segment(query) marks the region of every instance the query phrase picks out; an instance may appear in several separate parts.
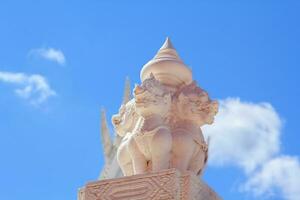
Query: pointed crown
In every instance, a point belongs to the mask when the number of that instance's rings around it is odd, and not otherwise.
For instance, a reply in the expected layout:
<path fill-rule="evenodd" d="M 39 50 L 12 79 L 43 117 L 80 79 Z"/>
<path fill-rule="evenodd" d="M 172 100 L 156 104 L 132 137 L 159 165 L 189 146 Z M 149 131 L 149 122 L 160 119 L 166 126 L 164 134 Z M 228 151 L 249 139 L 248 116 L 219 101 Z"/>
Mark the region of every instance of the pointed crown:
<path fill-rule="evenodd" d="M 141 82 L 150 77 L 151 72 L 159 82 L 165 85 L 176 87 L 189 84 L 192 82 L 192 75 L 191 71 L 183 62 L 179 57 L 168 36 L 163 45 L 154 57 L 154 58 L 144 65 L 140 73 Z"/>

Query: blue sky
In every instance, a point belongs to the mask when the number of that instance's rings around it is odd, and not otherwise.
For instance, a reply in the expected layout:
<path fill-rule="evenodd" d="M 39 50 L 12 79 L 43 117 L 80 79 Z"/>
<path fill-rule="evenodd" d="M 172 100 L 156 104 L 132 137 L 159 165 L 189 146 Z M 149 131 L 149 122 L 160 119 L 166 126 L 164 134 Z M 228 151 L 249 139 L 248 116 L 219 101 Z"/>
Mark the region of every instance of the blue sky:
<path fill-rule="evenodd" d="M 99 133 L 100 109 L 103 105 L 110 116 L 118 111 L 122 98 L 125 77 L 129 76 L 133 83 L 139 83 L 139 72 L 143 65 L 153 57 L 164 41 L 166 36 L 170 37 L 180 56 L 191 69 L 195 80 L 208 91 L 212 98 L 220 100 L 222 107 L 213 127 L 205 127 L 206 135 L 212 135 L 212 145 L 210 161 L 204 179 L 225 199 L 300 199 L 299 128 L 298 124 L 300 93 L 299 84 L 300 50 L 299 1 L 190 1 L 177 3 L 173 1 L 152 1 L 147 3 L 139 1 L 129 1 L 121 3 L 116 1 L 27 1 L 1 0 L 0 5 L 0 188 L 1 199 L 9 200 L 26 199 L 46 200 L 75 199 L 78 188 L 88 181 L 96 179 L 103 165 L 103 156 Z"/>

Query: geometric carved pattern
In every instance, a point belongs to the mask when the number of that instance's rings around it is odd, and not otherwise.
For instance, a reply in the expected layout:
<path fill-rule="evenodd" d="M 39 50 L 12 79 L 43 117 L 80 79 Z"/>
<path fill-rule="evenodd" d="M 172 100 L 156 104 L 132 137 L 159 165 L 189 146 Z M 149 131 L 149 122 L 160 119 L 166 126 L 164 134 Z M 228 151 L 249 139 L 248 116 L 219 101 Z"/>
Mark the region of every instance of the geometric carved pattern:
<path fill-rule="evenodd" d="M 190 176 L 187 172 L 186 174 L 182 174 L 182 176 L 180 178 L 181 191 L 180 196 L 180 200 L 183 200 L 190 199 L 190 194 L 191 196 L 190 192 L 191 188 L 190 181 Z"/>
<path fill-rule="evenodd" d="M 158 172 L 136 175 L 112 179 L 108 179 L 89 183 L 83 188 L 78 191 L 78 200 L 203 200 L 219 200 L 212 190 L 195 176 L 188 174 L 190 173 L 181 174 L 175 169 L 169 169 Z"/>
<path fill-rule="evenodd" d="M 179 186 L 176 187 L 177 182 L 179 176 L 178 172 L 174 169 L 168 170 L 157 173 L 152 173 L 132 176 L 94 182 L 86 185 L 84 193 L 84 200 L 146 200 L 150 199 L 157 200 L 163 200 L 178 199 L 177 197 L 179 194 Z"/>

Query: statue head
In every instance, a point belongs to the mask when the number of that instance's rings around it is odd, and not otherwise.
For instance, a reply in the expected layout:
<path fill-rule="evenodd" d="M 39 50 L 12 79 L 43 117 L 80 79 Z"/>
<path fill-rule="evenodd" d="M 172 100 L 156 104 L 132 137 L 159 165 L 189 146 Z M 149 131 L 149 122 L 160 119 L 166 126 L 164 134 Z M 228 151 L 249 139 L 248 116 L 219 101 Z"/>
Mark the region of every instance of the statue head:
<path fill-rule="evenodd" d="M 212 124 L 214 120 L 214 116 L 217 114 L 218 110 L 218 103 L 217 101 L 213 101 L 209 98 L 208 93 L 196 85 L 196 81 L 192 83 L 183 87 L 180 91 L 177 100 L 177 104 L 176 104 L 178 112 L 179 118 L 190 121 L 200 126 L 204 125 L 205 124 Z"/>
<path fill-rule="evenodd" d="M 149 78 L 143 81 L 141 85 L 137 85 L 134 89 L 134 94 L 136 106 L 136 110 L 138 114 L 144 117 L 146 117 L 155 114 L 165 117 L 168 113 L 170 109 L 171 105 L 171 95 L 165 87 L 156 79 L 155 78 L 153 74 L 151 74 Z"/>
<path fill-rule="evenodd" d="M 131 132 L 134 128 L 138 118 L 138 116 L 135 109 L 135 102 L 133 98 L 132 100 L 131 100 L 125 104 L 122 104 L 119 110 L 119 113 L 112 116 L 112 123 L 118 135 L 119 135 L 122 137 L 126 135 L 126 133 Z"/>

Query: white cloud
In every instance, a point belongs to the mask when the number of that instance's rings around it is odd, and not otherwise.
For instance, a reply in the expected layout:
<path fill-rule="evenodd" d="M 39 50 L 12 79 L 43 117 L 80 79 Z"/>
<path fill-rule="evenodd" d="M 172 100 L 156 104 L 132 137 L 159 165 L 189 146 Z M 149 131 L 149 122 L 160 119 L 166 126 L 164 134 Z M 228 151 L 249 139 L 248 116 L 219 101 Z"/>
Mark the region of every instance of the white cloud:
<path fill-rule="evenodd" d="M 17 95 L 22 98 L 29 100 L 30 103 L 36 105 L 40 104 L 46 101 L 49 97 L 57 95 L 55 94 L 57 93 L 53 90 L 51 88 L 48 84 L 46 78 L 38 74 L 27 75 L 27 74 L 22 73 L 18 73 L 6 72 L 0 71 L 0 82 L 9 83 L 18 86 L 18 87 L 15 91 L 16 95 Z"/>
<path fill-rule="evenodd" d="M 63 65 L 67 62 L 66 61 L 64 54 L 61 50 L 52 48 L 40 48 L 38 49 L 34 49 L 29 52 L 29 55 L 32 55 L 41 57 L 47 60 L 53 61 L 61 65 Z"/>
<path fill-rule="evenodd" d="M 236 165 L 242 168 L 248 174 L 269 159 L 274 155 L 279 152 L 280 146 L 280 131 L 282 122 L 273 107 L 268 103 L 260 103 L 256 104 L 252 103 L 242 102 L 238 99 L 229 98 L 220 101 L 220 109 L 214 124 L 203 128 L 204 135 L 210 138 L 210 152 L 209 164 L 214 165 Z"/>
<path fill-rule="evenodd" d="M 246 183 L 243 188 L 244 191 L 252 192 L 257 196 L 265 195 L 268 196 L 275 196 L 282 195 L 284 199 L 291 200 L 300 200 L 300 165 L 298 157 L 282 156 L 273 159 L 264 164 L 263 168 L 252 175 Z M 279 194 L 276 194 L 276 190 L 279 190 Z"/>
<path fill-rule="evenodd" d="M 210 138 L 209 155 L 209 165 L 215 166 L 234 165 L 240 167 L 245 173 L 247 181 L 239 187 L 244 192 L 250 192 L 257 197 L 262 195 L 265 199 L 269 197 L 280 197 L 287 200 L 296 200 L 300 199 L 300 164 L 298 158 L 285 155 L 279 156 L 280 150 L 280 138 L 282 121 L 277 113 L 269 103 L 256 103 L 243 102 L 236 98 L 230 98 L 220 101 L 220 109 L 213 125 L 203 127 L 204 136 Z"/>

